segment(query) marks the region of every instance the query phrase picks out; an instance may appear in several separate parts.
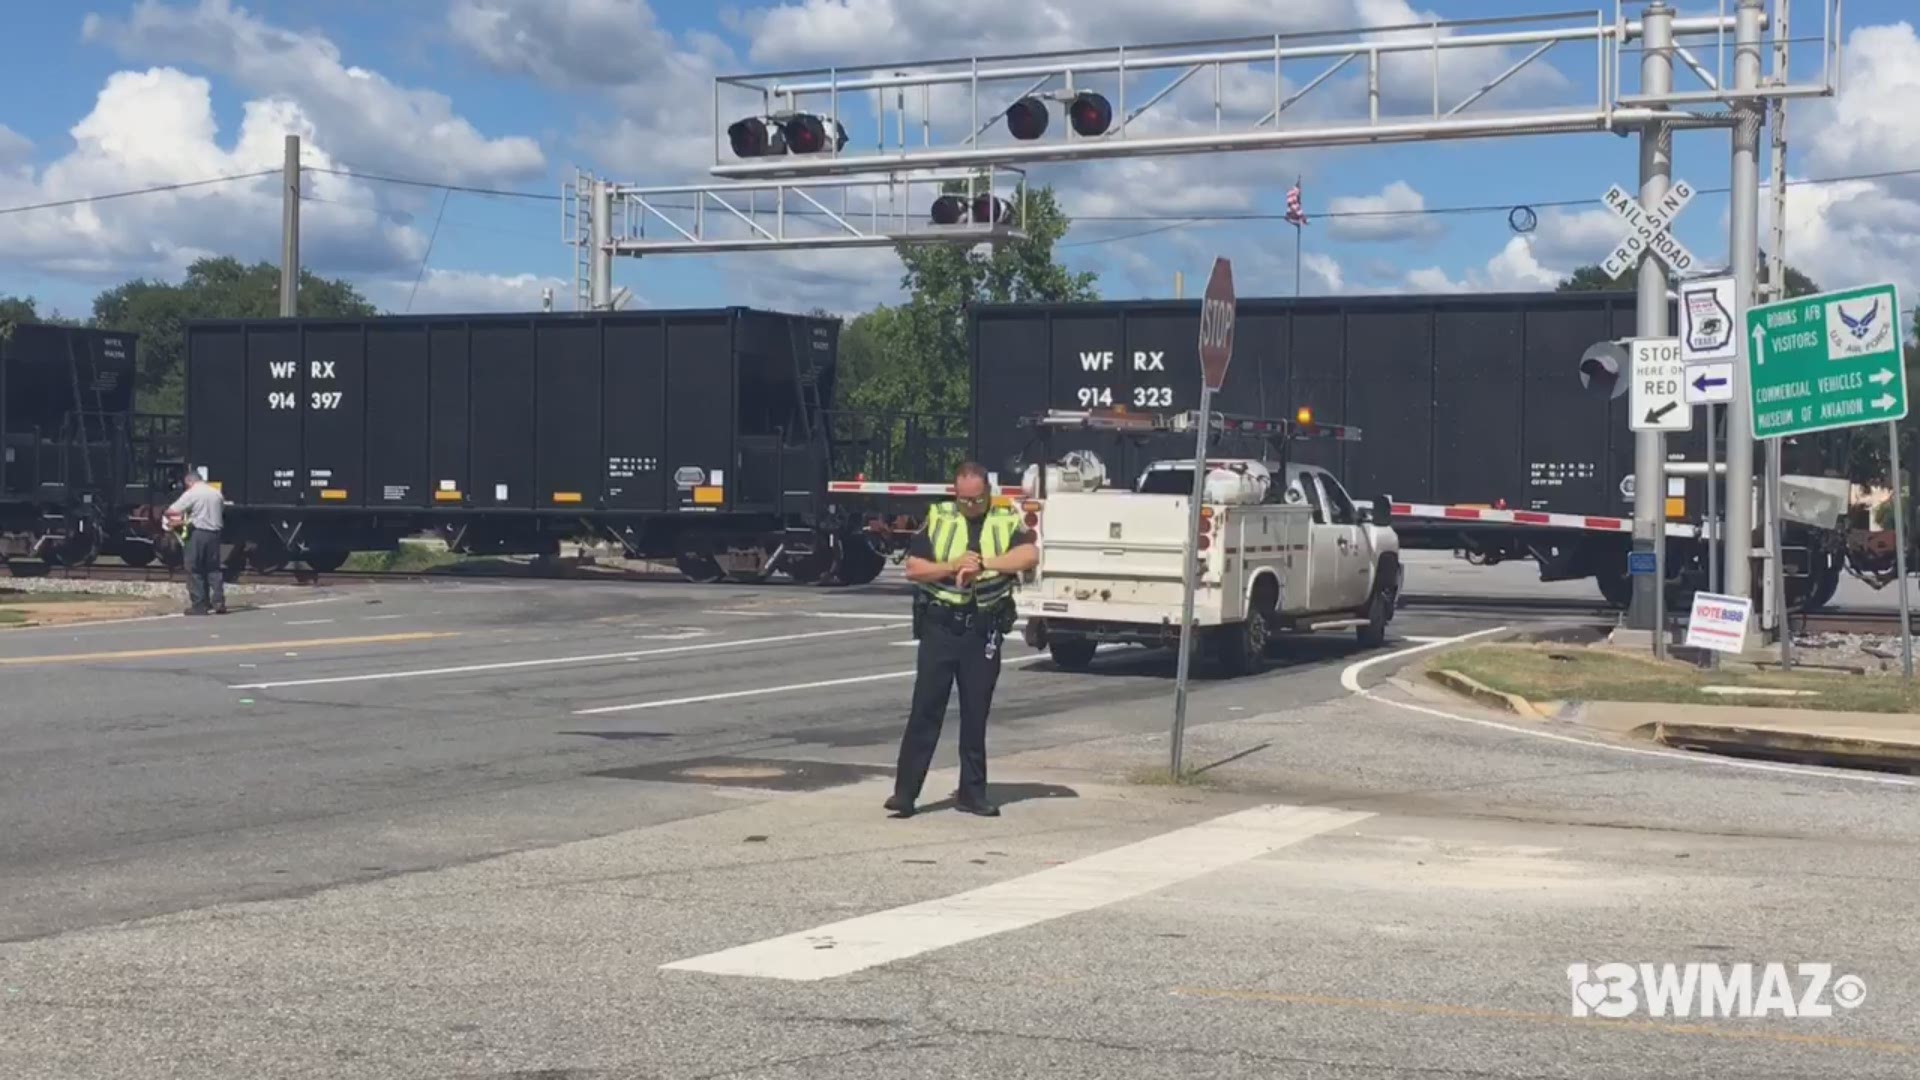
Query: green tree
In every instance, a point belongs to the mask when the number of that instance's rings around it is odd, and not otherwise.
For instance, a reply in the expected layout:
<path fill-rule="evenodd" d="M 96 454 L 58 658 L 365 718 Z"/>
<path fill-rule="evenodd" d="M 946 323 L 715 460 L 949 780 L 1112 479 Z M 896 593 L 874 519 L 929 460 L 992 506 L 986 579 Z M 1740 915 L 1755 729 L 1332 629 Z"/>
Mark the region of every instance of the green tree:
<path fill-rule="evenodd" d="M 1637 266 L 1631 267 L 1617 279 L 1609 277 L 1603 268 L 1595 263 L 1577 268 L 1557 285 L 1556 292 L 1583 291 L 1637 291 Z M 1819 285 L 1789 263 L 1785 268 L 1787 295 L 1792 298 L 1821 291 Z M 1763 287 L 1768 280 L 1766 259 L 1763 252 L 1758 283 Z"/>
<path fill-rule="evenodd" d="M 1066 270 L 1056 259 L 1056 246 L 1071 225 L 1050 186 L 1027 190 L 1021 227 L 1027 239 L 988 247 L 945 244 L 901 245 L 899 252 L 904 271 L 901 284 L 910 296 L 902 305 L 881 308 L 855 319 L 842 337 L 844 408 L 910 413 L 965 413 L 971 403 L 966 318 L 968 306 L 982 303 L 1065 302 L 1096 299 L 1096 274 Z M 964 193 L 964 184 L 954 184 L 948 189 Z"/>
<path fill-rule="evenodd" d="M 192 263 L 181 283 L 136 279 L 103 292 L 94 300 L 92 325 L 138 334 L 137 408 L 151 412 L 180 412 L 184 406 L 186 323 L 202 319 L 275 317 L 279 310 L 279 267 L 266 261 L 247 265 L 231 257 L 208 257 Z M 346 281 L 319 277 L 302 270 L 296 311 L 302 316 L 370 317 L 378 313 L 373 305 Z"/>

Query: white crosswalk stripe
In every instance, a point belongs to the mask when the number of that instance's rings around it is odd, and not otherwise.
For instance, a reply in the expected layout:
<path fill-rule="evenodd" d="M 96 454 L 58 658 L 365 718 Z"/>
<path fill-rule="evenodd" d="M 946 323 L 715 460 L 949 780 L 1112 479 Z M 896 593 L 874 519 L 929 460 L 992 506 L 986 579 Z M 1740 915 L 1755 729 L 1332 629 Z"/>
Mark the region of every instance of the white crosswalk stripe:
<path fill-rule="evenodd" d="M 814 981 L 840 976 L 1144 895 L 1372 817 L 1370 813 L 1315 806 L 1269 805 L 1241 811 L 1011 880 L 943 898 L 874 913 L 767 940 L 663 965 L 663 969 L 795 981 Z"/>

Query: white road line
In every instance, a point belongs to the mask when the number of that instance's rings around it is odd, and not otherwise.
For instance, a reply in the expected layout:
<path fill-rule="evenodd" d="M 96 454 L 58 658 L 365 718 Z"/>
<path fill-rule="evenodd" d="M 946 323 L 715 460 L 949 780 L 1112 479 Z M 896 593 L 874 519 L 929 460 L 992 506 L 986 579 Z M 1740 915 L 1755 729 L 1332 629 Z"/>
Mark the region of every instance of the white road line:
<path fill-rule="evenodd" d="M 1405 711 L 1534 738 L 1570 744 L 1601 751 L 1659 758 L 1692 765 L 1726 768 L 1911 788 L 1920 786 L 1919 780 L 1699 755 L 1688 752 L 1623 745 L 1479 718 L 1468 717 L 1421 705 L 1380 696 L 1358 685 L 1357 673 L 1368 666 L 1442 645 L 1500 632 L 1504 626 L 1376 656 L 1349 666 L 1342 674 L 1342 685 L 1351 692 L 1375 702 Z"/>
<path fill-rule="evenodd" d="M 1405 641 L 1417 644 L 1437 644 L 1452 640 L 1448 638 L 1432 636 L 1410 636 L 1412 635 L 1401 638 Z"/>
<path fill-rule="evenodd" d="M 1342 671 L 1341 682 L 1343 687 L 1352 693 L 1362 693 L 1363 689 L 1358 682 L 1358 674 L 1365 669 L 1379 663 L 1425 651 L 1445 645 L 1469 640 L 1502 632 L 1508 629 L 1505 625 L 1462 635 L 1432 640 L 1414 647 L 1381 654 L 1349 665 Z"/>
<path fill-rule="evenodd" d="M 662 969 L 810 982 L 835 977 L 1138 897 L 1361 821 L 1374 815 L 1325 807 L 1269 805 L 1238 812 L 1024 876 L 948 897 L 883 911 L 752 944 L 662 965 Z"/>
<path fill-rule="evenodd" d="M 856 620 L 881 620 L 897 622 L 911 622 L 911 614 L 861 613 L 833 612 L 809 612 L 805 615 L 814 618 Z"/>
<path fill-rule="evenodd" d="M 291 620 L 287 621 L 282 625 L 291 626 L 299 626 L 331 624 L 337 620 L 330 619 L 298 620 Z"/>
<path fill-rule="evenodd" d="M 402 614 L 392 614 L 372 616 L 365 617 L 364 621 L 378 621 L 408 618 L 408 614 Z"/>
<path fill-rule="evenodd" d="M 557 657 L 433 668 L 234 685 L 227 688 L 255 690 L 439 676 L 633 659 L 763 644 L 772 644 L 877 631 L 890 628 L 883 626 L 872 626 L 765 637 L 612 653 Z"/>
<path fill-rule="evenodd" d="M 915 669 L 904 670 L 778 686 L 731 691 L 677 698 L 576 710 L 572 715 L 591 715 L 637 711 L 659 708 L 793 692 L 910 677 L 915 674 Z M 1003 659 L 1003 666 L 1029 663 L 1046 658 L 1045 653 Z"/>
<path fill-rule="evenodd" d="M 344 599 L 346 597 L 335 596 L 292 601 L 258 606 L 257 610 L 274 610 L 334 602 Z"/>

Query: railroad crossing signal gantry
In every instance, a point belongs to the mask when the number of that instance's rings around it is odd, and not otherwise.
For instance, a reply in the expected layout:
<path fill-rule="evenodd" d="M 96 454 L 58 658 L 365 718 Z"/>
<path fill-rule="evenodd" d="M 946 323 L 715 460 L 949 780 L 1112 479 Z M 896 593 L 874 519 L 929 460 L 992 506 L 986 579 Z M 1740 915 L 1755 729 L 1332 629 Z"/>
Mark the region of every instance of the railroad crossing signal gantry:
<path fill-rule="evenodd" d="M 1688 111 L 1735 102 L 1732 0 L 1719 0 L 1719 14 L 1673 19 L 1675 58 L 1697 81 L 1659 93 L 1621 93 L 1622 54 L 1633 54 L 1643 28 L 1617 0 L 1609 10 L 1425 23 L 1342 31 L 720 76 L 714 81 L 715 175 L 735 179 L 870 174 L 909 168 L 949 168 L 1165 155 L 1635 129 L 1649 122 L 1731 124 L 1725 111 Z M 1488 105 L 1487 97 L 1556 50 L 1582 68 L 1557 106 Z M 1817 0 L 1825 14 L 1821 36 L 1796 40 L 1820 51 L 1818 83 L 1765 86 L 1760 95 L 1772 99 L 1831 95 L 1838 68 L 1838 0 Z M 1212 121 L 1188 115 L 1169 132 L 1142 131 L 1140 120 L 1194 78 L 1209 74 L 1213 84 Z M 1459 87 L 1462 60 L 1475 50 L 1497 50 L 1506 68 Z M 1256 92 L 1265 99 L 1256 110 L 1246 106 Z M 1403 108 L 1416 85 L 1420 104 Z"/>

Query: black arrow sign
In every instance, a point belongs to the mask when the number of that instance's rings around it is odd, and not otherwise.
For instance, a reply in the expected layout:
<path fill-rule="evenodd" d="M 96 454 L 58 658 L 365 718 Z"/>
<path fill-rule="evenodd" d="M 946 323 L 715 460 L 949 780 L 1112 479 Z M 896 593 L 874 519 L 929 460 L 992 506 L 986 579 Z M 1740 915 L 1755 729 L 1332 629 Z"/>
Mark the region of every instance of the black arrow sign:
<path fill-rule="evenodd" d="M 1645 422 L 1651 424 L 1656 423 L 1665 415 L 1678 407 L 1678 402 L 1670 401 L 1655 409 L 1650 409 Z"/>

